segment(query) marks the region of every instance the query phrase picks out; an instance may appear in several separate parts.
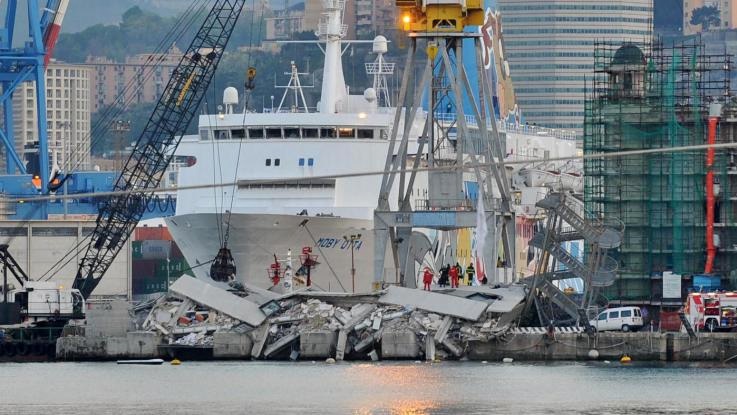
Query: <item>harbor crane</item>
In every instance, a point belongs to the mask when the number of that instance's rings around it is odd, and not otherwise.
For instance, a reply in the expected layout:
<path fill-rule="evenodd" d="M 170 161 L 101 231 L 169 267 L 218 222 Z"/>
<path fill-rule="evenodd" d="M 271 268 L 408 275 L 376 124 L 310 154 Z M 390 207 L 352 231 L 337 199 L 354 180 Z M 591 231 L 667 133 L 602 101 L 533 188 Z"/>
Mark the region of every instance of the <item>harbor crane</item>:
<path fill-rule="evenodd" d="M 216 0 L 213 4 L 201 27 L 174 70 L 145 127 L 112 190 L 120 193 L 107 199 L 100 209 L 90 241 L 82 258 L 73 285 L 86 299 L 92 293 L 128 239 L 144 213 L 146 195 L 158 186 L 164 173 L 171 161 L 182 137 L 187 130 L 199 107 L 221 59 L 232 32 L 245 4 L 245 0 Z M 225 252 L 225 256 L 233 258 Z"/>
<path fill-rule="evenodd" d="M 26 176 L 44 194 L 48 194 L 50 173 L 47 122 L 45 72 L 57 41 L 68 5 L 69 0 L 28 0 L 21 2 L 17 0 L 8 0 L 4 7 L 4 19 L 3 26 L 0 30 L 0 86 L 2 90 L 0 97 L 0 104 L 3 114 L 3 122 L 0 128 L 0 139 L 7 155 L 6 170 L 8 174 L 19 173 Z M 38 161 L 34 160 L 29 165 L 35 165 L 34 171 L 28 171 L 22 155 L 17 151 L 14 133 L 14 121 L 13 98 L 18 88 L 27 82 L 35 83 L 35 98 L 37 118 Z M 27 15 L 26 24 L 21 26 L 21 15 Z"/>
<path fill-rule="evenodd" d="M 202 25 L 174 70 L 170 79 L 113 188 L 117 193 L 106 200 L 100 208 L 95 227 L 92 233 L 71 288 L 61 287 L 52 282 L 30 280 L 9 252 L 7 245 L 0 245 L 0 265 L 2 269 L 2 301 L 0 305 L 0 323 L 19 323 L 21 317 L 32 323 L 62 322 L 72 318 L 80 318 L 84 316 L 83 306 L 123 247 L 145 211 L 147 197 L 159 184 L 180 142 L 196 113 L 219 64 L 246 0 L 216 0 L 212 5 Z M 44 195 L 51 186 L 43 176 L 49 171 L 45 137 L 46 133 L 44 70 L 58 37 L 68 0 L 48 0 L 42 16 L 38 15 L 40 8 L 38 0 L 27 0 L 31 41 L 22 49 L 13 49 L 15 13 L 19 3 L 15 0 L 9 0 L 5 26 L 0 32 L 0 84 L 3 88 L 0 100 L 5 112 L 6 122 L 0 135 L 9 156 L 9 165 L 25 172 L 23 164 L 15 152 L 12 137 L 12 107 L 12 93 L 22 82 L 36 81 L 39 124 L 41 191 Z M 56 310 L 46 305 L 46 312 L 38 312 L 34 307 L 38 296 L 55 299 Z M 20 285 L 11 289 L 6 278 L 9 271 Z"/>
<path fill-rule="evenodd" d="M 506 258 L 504 268 L 514 268 L 514 213 L 511 207 L 510 185 L 506 175 L 503 150 L 495 116 L 492 91 L 482 58 L 490 46 L 483 42 L 488 36 L 467 29 L 473 26 L 483 27 L 486 14 L 482 0 L 396 0 L 401 28 L 408 33 L 409 41 L 405 68 L 418 67 L 419 71 L 405 70 L 403 77 L 396 110 L 374 223 L 376 260 L 374 266 L 374 282 L 377 289 L 387 278 L 383 252 L 391 248 L 394 269 L 401 284 L 412 288 L 416 287 L 416 250 L 421 243 L 413 232 L 413 228 L 453 231 L 480 225 L 477 239 L 476 265 L 490 264 L 489 282 L 498 282 L 496 258 Z M 410 122 L 426 105 L 430 106 L 416 154 L 410 154 Z M 413 187 L 421 166 L 428 169 L 428 198 L 420 203 L 411 203 Z M 466 172 L 472 172 L 474 181 L 478 184 L 477 201 L 475 207 L 464 189 Z M 463 48 L 468 46 L 475 55 L 474 65 L 463 65 Z M 391 206 L 389 199 L 396 189 L 398 197 L 396 209 Z M 479 83 L 472 85 L 470 74 L 474 74 Z M 451 251 L 455 251 L 455 238 L 451 238 Z M 418 51 L 418 46 L 424 46 L 424 54 Z M 456 114 L 448 114 L 446 108 L 452 109 Z M 452 147 L 454 152 L 442 151 Z"/>

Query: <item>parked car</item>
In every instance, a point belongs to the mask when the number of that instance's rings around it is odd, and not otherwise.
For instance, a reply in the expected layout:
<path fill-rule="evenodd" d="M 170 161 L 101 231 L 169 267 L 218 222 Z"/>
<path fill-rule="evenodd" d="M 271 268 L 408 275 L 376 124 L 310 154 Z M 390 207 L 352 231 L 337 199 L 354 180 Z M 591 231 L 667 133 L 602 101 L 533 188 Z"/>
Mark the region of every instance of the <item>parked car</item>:
<path fill-rule="evenodd" d="M 619 307 L 608 309 L 600 313 L 596 319 L 590 321 L 590 325 L 598 331 L 622 331 L 627 332 L 636 330 L 642 327 L 644 324 L 640 308 L 638 307 Z"/>

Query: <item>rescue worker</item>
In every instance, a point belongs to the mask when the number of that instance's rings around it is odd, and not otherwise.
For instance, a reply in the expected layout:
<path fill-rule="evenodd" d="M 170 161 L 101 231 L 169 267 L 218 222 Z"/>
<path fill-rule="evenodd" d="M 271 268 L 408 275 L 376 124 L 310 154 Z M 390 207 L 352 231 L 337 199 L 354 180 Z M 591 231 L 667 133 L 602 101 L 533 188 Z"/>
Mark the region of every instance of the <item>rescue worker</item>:
<path fill-rule="evenodd" d="M 448 285 L 449 281 L 449 276 L 450 266 L 451 265 L 447 264 L 442 268 L 441 267 L 440 276 L 440 277 L 438 281 L 438 285 L 441 287 L 445 287 Z"/>
<path fill-rule="evenodd" d="M 430 287 L 433 280 L 433 274 L 429 268 L 430 267 L 425 267 L 425 270 L 423 276 L 423 281 L 424 285 L 423 290 L 425 290 L 430 291 Z"/>
<path fill-rule="evenodd" d="M 459 271 L 460 265 L 456 265 L 451 267 L 450 266 L 449 273 L 451 288 L 458 288 L 459 284 Z"/>
<path fill-rule="evenodd" d="M 473 280 L 475 276 L 475 271 L 473 265 L 473 263 L 471 263 L 466 270 L 466 273 L 468 277 L 468 282 L 466 283 L 470 286 L 473 285 Z"/>

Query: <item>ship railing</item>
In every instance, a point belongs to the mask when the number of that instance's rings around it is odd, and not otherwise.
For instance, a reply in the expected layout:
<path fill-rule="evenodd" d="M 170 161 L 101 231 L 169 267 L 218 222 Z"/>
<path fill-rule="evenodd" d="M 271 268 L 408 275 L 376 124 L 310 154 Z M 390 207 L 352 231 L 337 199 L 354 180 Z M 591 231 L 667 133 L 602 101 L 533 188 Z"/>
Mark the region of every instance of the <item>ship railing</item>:
<path fill-rule="evenodd" d="M 529 135 L 536 135 L 544 137 L 548 136 L 560 139 L 574 141 L 576 140 L 576 132 L 571 130 L 548 128 L 525 124 L 510 123 L 501 121 L 497 121 L 497 126 L 500 131 L 517 133 Z M 438 111 L 433 115 L 438 122 L 447 123 L 452 123 L 457 121 L 457 114 L 452 112 L 442 112 Z M 468 126 L 478 127 L 478 123 L 476 117 L 471 115 L 463 115 Z M 487 118 L 487 125 L 491 124 L 491 120 Z"/>
<path fill-rule="evenodd" d="M 371 62 L 369 63 L 365 63 L 365 67 L 367 74 L 371 75 L 382 74 L 393 74 L 395 67 L 395 63 L 381 62 L 383 63 L 375 62 Z"/>
<path fill-rule="evenodd" d="M 416 211 L 461 211 L 472 212 L 477 210 L 477 198 L 449 199 L 434 199 L 422 198 L 414 200 L 414 207 Z M 484 197 L 484 209 L 488 211 L 500 211 L 502 206 L 502 200 L 498 198 L 494 198 Z"/>

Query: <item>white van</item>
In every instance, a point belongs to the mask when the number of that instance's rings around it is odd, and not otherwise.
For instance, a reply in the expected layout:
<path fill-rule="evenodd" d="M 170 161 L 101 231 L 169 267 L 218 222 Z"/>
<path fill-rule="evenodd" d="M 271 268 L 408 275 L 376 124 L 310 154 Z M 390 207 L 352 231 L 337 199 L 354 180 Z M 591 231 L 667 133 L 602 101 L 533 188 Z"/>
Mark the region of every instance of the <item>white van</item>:
<path fill-rule="evenodd" d="M 605 310 L 598 315 L 597 319 L 590 321 L 590 325 L 598 331 L 610 331 L 619 330 L 627 332 L 639 329 L 644 325 L 640 307 L 619 307 Z"/>

